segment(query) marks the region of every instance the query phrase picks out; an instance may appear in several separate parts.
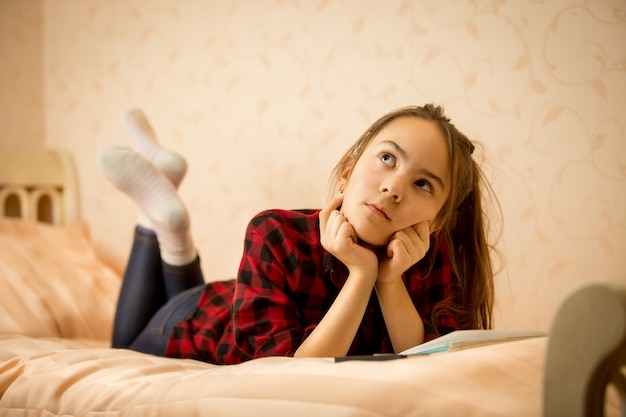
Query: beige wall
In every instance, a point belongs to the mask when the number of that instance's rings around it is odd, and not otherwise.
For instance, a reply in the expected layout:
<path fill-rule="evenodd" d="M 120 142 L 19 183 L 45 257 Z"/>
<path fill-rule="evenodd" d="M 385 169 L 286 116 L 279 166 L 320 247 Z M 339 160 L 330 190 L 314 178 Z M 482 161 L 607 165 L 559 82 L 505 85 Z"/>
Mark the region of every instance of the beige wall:
<path fill-rule="evenodd" d="M 2 129 L 0 136 L 0 145 L 18 148 L 36 148 L 44 146 L 43 81 L 43 42 L 42 5 L 41 0 L 18 1 L 14 0 L 0 0 L 0 125 Z"/>
<path fill-rule="evenodd" d="M 73 151 L 81 177 L 83 213 L 102 256 L 123 268 L 137 211 L 132 204 L 104 181 L 95 164 L 95 152 L 100 145 L 127 144 L 119 121 L 125 108 L 142 106 L 152 120 L 163 144 L 187 156 L 191 168 L 180 190 L 193 216 L 193 228 L 208 279 L 226 278 L 236 274 L 246 222 L 258 210 L 273 207 L 319 207 L 325 202 L 327 175 L 341 153 L 376 117 L 395 107 L 432 101 L 442 103 L 459 128 L 486 145 L 486 168 L 500 198 L 506 223 L 498 246 L 504 258 L 498 279 L 498 327 L 547 329 L 557 304 L 576 286 L 598 280 L 626 281 L 626 4 L 623 0 L 477 1 L 403 0 L 283 1 L 67 0 L 42 3 L 45 146 L 62 146 Z M 16 96 L 27 103 L 11 130 L 30 138 L 40 130 L 24 122 L 26 113 L 42 117 L 36 98 L 40 84 L 34 69 L 28 94 Z M 0 0 L 3 22 L 36 21 L 38 1 L 31 2 L 34 12 L 19 1 Z M 1 34 L 11 56 L 36 58 L 42 52 L 37 42 L 10 43 L 6 38 L 25 31 L 3 28 Z M 2 69 L 2 85 L 11 84 L 12 72 Z M 3 96 L 1 106 L 13 105 Z"/>

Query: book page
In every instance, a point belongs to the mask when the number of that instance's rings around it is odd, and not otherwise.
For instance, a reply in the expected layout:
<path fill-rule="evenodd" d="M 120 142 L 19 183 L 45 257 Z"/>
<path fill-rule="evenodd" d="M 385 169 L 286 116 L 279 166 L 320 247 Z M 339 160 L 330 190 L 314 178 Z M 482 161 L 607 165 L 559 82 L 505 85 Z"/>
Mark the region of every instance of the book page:
<path fill-rule="evenodd" d="M 400 353 L 405 355 L 429 354 L 459 350 L 471 347 L 529 338 L 547 336 L 547 333 L 536 331 L 518 331 L 496 330 L 458 330 L 448 334 L 406 350 Z"/>

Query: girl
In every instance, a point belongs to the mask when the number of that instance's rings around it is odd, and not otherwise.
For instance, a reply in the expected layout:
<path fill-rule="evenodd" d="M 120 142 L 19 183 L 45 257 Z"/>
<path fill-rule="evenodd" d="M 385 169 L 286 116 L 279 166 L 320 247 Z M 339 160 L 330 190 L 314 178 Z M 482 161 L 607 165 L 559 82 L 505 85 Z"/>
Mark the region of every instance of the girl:
<path fill-rule="evenodd" d="M 134 242 L 120 294 L 114 323 L 113 346 L 173 357 L 192 358 L 216 364 L 233 364 L 264 356 L 323 357 L 398 352 L 458 329 L 492 328 L 493 276 L 481 202 L 482 172 L 472 157 L 474 146 L 445 116 L 441 107 L 430 105 L 397 109 L 377 120 L 342 157 L 333 172 L 330 192 L 336 197 L 321 210 L 269 210 L 254 216 L 247 228 L 240 267 L 236 279 L 204 284 L 198 257 L 190 234 L 188 213 L 175 191 L 187 168 L 181 156 L 161 148 L 141 111 L 130 111 L 124 121 L 134 149 L 111 147 L 99 151 L 98 159 L 106 178 L 138 204 L 144 213 L 136 226 Z"/>

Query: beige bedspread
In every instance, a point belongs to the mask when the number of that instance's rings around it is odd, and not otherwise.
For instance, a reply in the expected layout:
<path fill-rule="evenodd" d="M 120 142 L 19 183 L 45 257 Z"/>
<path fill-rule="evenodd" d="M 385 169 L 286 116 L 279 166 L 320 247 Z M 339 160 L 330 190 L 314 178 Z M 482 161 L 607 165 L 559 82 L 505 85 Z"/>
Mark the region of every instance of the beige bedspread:
<path fill-rule="evenodd" d="M 542 410 L 543 374 L 548 338 L 538 338 L 480 347 L 451 353 L 378 362 L 352 361 L 337 363 L 331 358 L 321 359 L 268 358 L 231 366 L 215 366 L 195 361 L 155 357 L 135 352 L 108 348 L 114 309 L 121 279 L 95 256 L 85 225 L 79 224 L 54 226 L 33 222 L 0 218 L 0 416 L 249 416 L 448 416 L 540 416 Z M 618 415 L 618 400 L 614 397 L 607 415 Z"/>
<path fill-rule="evenodd" d="M 524 340 L 428 357 L 416 357 L 380 362 L 353 361 L 336 363 L 331 359 L 266 358 L 232 366 L 215 366 L 194 361 L 155 357 L 134 352 L 104 348 L 83 348 L 80 342 L 61 339 L 49 339 L 3 336 L 0 340 L 0 415 L 27 415 L 26 410 L 46 410 L 42 415 L 121 416 L 193 416 L 197 415 L 226 416 L 244 415 L 269 416 L 513 416 L 533 417 L 541 414 L 541 374 L 546 338 Z"/>

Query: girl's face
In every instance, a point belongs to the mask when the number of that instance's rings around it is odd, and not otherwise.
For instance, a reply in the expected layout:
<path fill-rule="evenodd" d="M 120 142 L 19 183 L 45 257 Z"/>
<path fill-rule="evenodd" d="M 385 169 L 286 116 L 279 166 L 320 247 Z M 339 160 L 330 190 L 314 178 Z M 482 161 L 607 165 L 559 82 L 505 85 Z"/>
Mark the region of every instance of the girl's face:
<path fill-rule="evenodd" d="M 343 200 L 341 211 L 355 231 L 359 239 L 368 244 L 375 246 L 386 246 L 395 232 L 425 221 L 432 227 L 434 219 L 446 200 L 450 189 L 450 169 L 447 145 L 443 135 L 435 122 L 411 116 L 395 119 L 378 132 L 369 144 L 350 172 L 343 173 L 339 184 L 343 186 Z"/>

